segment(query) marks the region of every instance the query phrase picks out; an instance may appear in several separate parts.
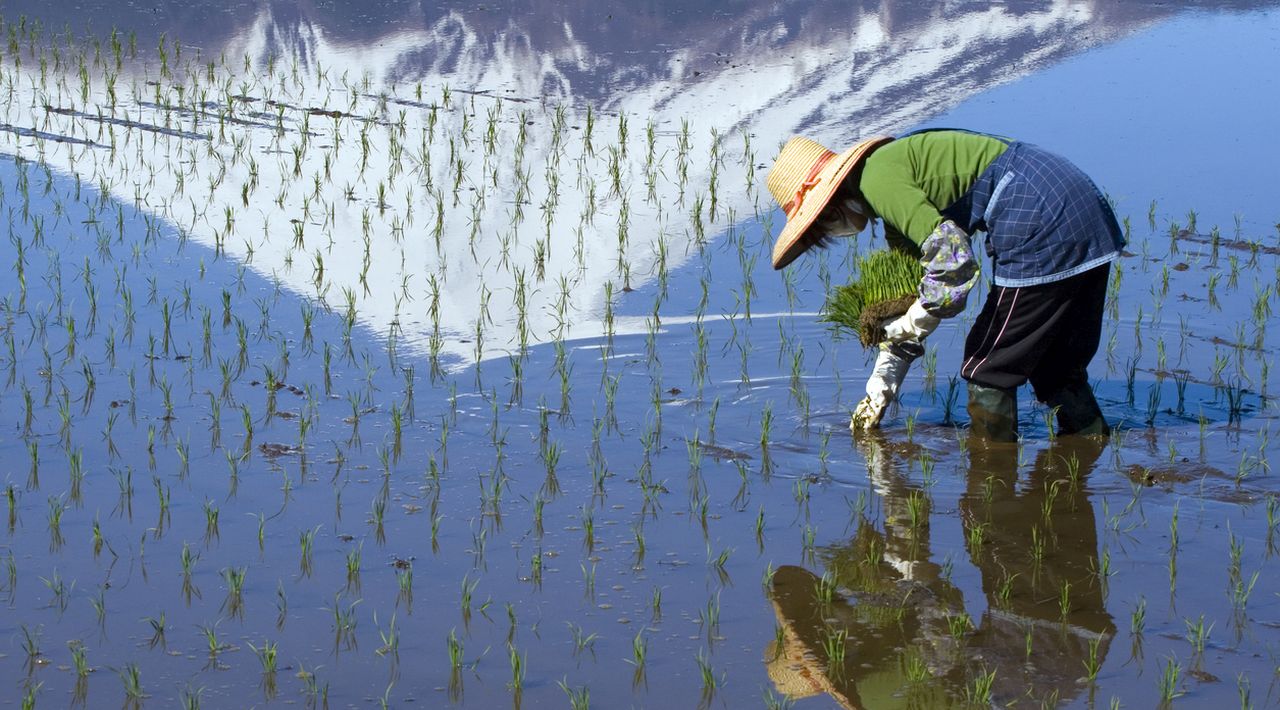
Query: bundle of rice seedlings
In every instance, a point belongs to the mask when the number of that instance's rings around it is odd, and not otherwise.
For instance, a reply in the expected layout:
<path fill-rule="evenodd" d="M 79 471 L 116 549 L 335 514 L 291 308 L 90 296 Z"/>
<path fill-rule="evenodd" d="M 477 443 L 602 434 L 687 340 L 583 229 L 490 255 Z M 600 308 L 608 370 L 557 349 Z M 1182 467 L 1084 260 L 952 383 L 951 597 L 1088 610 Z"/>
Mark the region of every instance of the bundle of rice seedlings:
<path fill-rule="evenodd" d="M 924 270 L 915 257 L 905 252 L 892 249 L 878 249 L 866 256 L 858 258 L 856 275 L 848 284 L 837 287 L 829 294 L 820 319 L 854 332 L 865 347 L 873 346 L 884 340 L 883 322 L 904 315 L 916 297 Z"/>

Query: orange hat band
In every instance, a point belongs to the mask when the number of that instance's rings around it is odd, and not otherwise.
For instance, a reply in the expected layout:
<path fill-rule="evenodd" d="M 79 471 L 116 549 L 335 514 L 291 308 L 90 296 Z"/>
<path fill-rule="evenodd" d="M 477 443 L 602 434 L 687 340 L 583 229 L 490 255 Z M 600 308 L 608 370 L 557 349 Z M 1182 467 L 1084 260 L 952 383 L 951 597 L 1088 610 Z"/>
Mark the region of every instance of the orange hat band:
<path fill-rule="evenodd" d="M 828 151 L 818 159 L 813 166 L 792 199 L 783 208 L 784 212 L 789 218 L 801 208 L 805 195 L 822 181 L 817 176 L 822 169 L 837 153 Z"/>

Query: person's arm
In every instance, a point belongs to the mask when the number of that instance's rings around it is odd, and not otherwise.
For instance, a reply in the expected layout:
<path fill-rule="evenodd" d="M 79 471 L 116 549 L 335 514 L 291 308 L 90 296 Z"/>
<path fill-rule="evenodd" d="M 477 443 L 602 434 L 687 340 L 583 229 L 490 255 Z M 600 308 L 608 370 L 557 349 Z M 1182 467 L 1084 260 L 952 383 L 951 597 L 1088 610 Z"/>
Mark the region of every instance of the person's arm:
<path fill-rule="evenodd" d="M 924 354 L 924 347 L 919 341 L 909 340 L 900 343 L 884 342 L 880 344 L 873 370 L 866 384 L 866 395 L 858 404 L 851 418 L 850 426 L 853 431 L 877 428 L 890 403 L 894 401 L 912 363 Z"/>
<path fill-rule="evenodd" d="M 855 430 L 877 428 L 888 405 L 896 398 L 912 362 L 923 353 L 923 340 L 936 329 L 942 318 L 956 315 L 964 309 L 968 293 L 977 282 L 979 270 L 966 234 L 952 222 L 944 220 L 923 244 L 921 262 L 925 270 L 919 289 L 919 296 L 904 315 L 885 324 L 885 340 L 880 345 L 876 363 L 866 385 L 867 396 L 858 403 L 851 421 L 851 427 Z"/>
<path fill-rule="evenodd" d="M 906 240 L 925 270 L 917 303 L 904 325 L 915 323 L 928 331 L 937 326 L 931 319 L 951 317 L 963 310 L 968 292 L 977 281 L 978 264 L 964 230 L 941 215 L 939 205 L 953 200 L 967 188 L 990 160 L 980 147 L 971 147 L 974 157 L 966 157 L 964 141 L 975 140 L 969 136 L 952 136 L 948 131 L 930 135 L 904 139 L 884 146 L 869 157 L 859 180 L 859 186 L 868 205 L 884 222 L 887 240 L 892 248 L 903 248 Z M 894 339 L 898 342 L 913 334 L 912 328 Z M 932 141 L 932 151 L 926 146 Z"/>
<path fill-rule="evenodd" d="M 881 343 L 876 363 L 866 385 L 867 396 L 859 402 L 850 420 L 854 431 L 878 427 L 887 407 L 896 397 L 911 365 L 923 352 L 922 341 L 939 326 L 941 318 L 954 316 L 963 310 L 969 290 L 977 283 L 979 271 L 967 234 L 953 222 L 944 219 L 922 189 L 911 177 L 905 159 L 884 160 L 863 176 L 862 185 L 867 202 L 885 223 L 886 238 L 891 248 L 907 248 L 917 254 L 924 269 L 917 299 L 904 315 L 885 325 L 885 341 Z"/>
<path fill-rule="evenodd" d="M 882 219 L 887 235 L 903 235 L 917 250 L 944 219 L 938 208 L 931 202 L 924 188 L 914 174 L 913 159 L 905 142 L 901 145 L 892 143 L 878 150 L 868 158 L 859 182 L 861 192 L 872 211 Z"/>
<path fill-rule="evenodd" d="M 920 262 L 924 269 L 916 301 L 912 303 L 905 314 L 884 324 L 885 340 L 893 344 L 912 340 L 921 341 L 936 329 L 942 318 L 952 317 L 963 311 L 969 292 L 978 281 L 979 267 L 969 242 L 968 235 L 951 221 L 944 221 L 925 241 L 922 248 Z"/>
<path fill-rule="evenodd" d="M 920 264 L 925 268 L 919 291 L 919 302 L 923 309 L 932 315 L 942 318 L 953 317 L 963 311 L 969 292 L 977 282 L 979 275 L 979 263 L 972 248 L 969 235 L 953 222 L 943 221 L 922 244 Z"/>
<path fill-rule="evenodd" d="M 977 282 L 978 268 L 967 234 L 953 222 L 946 220 L 933 203 L 916 175 L 915 156 L 904 145 L 891 144 L 871 156 L 864 170 L 860 183 L 865 199 L 884 222 L 887 235 L 901 234 L 913 246 L 925 271 L 919 290 L 919 298 L 906 315 L 889 324 L 885 329 L 892 342 L 924 338 L 937 327 L 939 318 L 955 316 L 964 308 L 968 291 Z"/>

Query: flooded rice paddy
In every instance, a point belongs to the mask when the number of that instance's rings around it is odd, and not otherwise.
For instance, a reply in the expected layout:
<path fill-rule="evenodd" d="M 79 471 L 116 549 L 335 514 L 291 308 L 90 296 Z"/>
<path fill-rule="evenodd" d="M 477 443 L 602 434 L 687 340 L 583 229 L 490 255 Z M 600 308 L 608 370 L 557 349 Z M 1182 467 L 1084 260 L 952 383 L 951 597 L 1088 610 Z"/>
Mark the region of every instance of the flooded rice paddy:
<path fill-rule="evenodd" d="M 1280 702 L 1280 487 L 1272 470 L 1280 207 L 1273 203 L 1275 138 L 1246 125 L 1229 141 L 1185 116 L 1125 132 L 1137 109 L 1105 101 L 1078 114 L 1114 114 L 1108 136 L 1048 110 L 1098 56 L 1174 62 L 1167 47 L 1212 28 L 1223 50 L 1274 60 L 1275 8 L 1183 16 L 1177 6 L 1109 18 L 1086 3 L 940 17 L 863 13 L 848 31 L 793 36 L 778 18 L 744 11 L 740 27 L 774 27 L 771 39 L 731 51 L 681 35 L 639 59 L 612 27 L 538 51 L 487 34 L 486 18 L 455 12 L 398 23 L 377 41 L 343 37 L 343 27 L 256 11 L 227 33 L 155 35 L 146 27 L 83 31 L 5 14 L 0 117 L 0 266 L 0 476 L 5 504 L 0 553 L 0 704 L 17 707 L 370 707 L 1035 707 L 1272 706 Z M 771 236 L 783 223 L 762 182 L 780 141 L 801 130 L 831 142 L 953 121 L 1027 136 L 1079 159 L 1114 199 L 1131 242 L 1113 272 L 1102 345 L 1090 373 L 1114 432 L 1107 441 L 1055 436 L 1028 390 L 1021 393 L 1021 443 L 1004 449 L 969 445 L 958 356 L 972 311 L 941 327 L 880 432 L 852 438 L 846 425 L 869 370 L 869 354 L 817 320 L 825 296 L 861 251 L 884 244 L 864 234 L 775 273 L 768 266 Z M 1198 188 L 1139 164 L 1175 138 L 1208 146 L 1174 162 Z M 1225 47 L 1250 28 L 1265 38 L 1249 49 Z M 943 104 L 928 98 L 943 78 L 954 93 Z M 614 84 L 581 86 L 593 65 Z M 1029 60 L 1010 71 L 998 46 Z"/>

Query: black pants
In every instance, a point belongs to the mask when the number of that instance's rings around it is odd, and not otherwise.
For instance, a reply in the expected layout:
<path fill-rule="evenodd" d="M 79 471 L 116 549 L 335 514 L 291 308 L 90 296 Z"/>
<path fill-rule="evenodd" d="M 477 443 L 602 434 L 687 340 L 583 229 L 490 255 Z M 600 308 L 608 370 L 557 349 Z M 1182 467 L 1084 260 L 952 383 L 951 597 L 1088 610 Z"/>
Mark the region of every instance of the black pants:
<path fill-rule="evenodd" d="M 979 315 L 966 339 L 961 376 L 971 382 L 992 388 L 1013 389 L 1030 380 L 1038 400 L 1045 401 L 1069 385 L 1087 385 L 1087 367 L 1099 347 L 1110 265 L 1106 264 L 1057 282 L 1020 288 L 993 286 Z"/>

